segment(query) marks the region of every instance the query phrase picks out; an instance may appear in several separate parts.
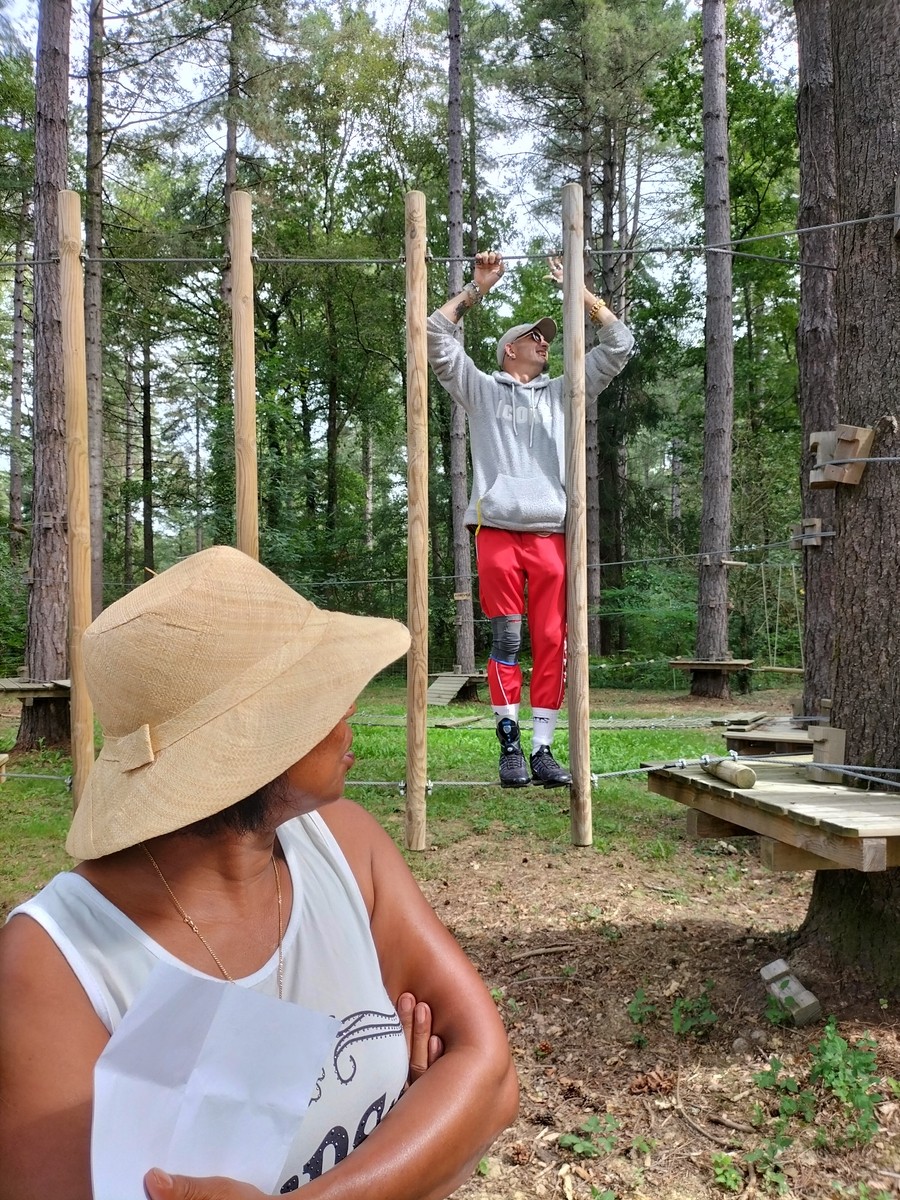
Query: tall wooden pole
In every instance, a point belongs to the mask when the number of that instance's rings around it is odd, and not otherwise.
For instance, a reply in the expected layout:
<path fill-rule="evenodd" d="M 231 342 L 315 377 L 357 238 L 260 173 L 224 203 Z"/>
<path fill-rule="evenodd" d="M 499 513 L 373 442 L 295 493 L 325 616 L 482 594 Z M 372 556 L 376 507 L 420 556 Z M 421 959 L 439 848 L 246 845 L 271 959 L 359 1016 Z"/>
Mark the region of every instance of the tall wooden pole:
<path fill-rule="evenodd" d="M 589 682 L 588 661 L 585 412 L 584 248 L 582 187 L 572 182 L 562 189 L 562 213 L 564 270 L 563 305 L 566 436 L 566 481 L 567 503 L 566 530 L 567 574 L 567 678 L 570 768 L 573 779 L 570 802 L 571 841 L 576 845 L 592 844 L 592 818 L 589 733 Z"/>
<path fill-rule="evenodd" d="M 427 352 L 426 331 L 427 297 L 425 196 L 420 192 L 409 192 L 405 200 L 407 407 L 408 476 L 408 621 L 411 637 L 407 669 L 407 702 L 406 843 L 409 850 L 424 850 L 426 846 L 427 714 L 428 647 L 428 477 Z"/>
<path fill-rule="evenodd" d="M 254 287 L 252 261 L 252 230 L 251 199 L 248 193 L 235 190 L 230 195 L 230 243 L 232 278 L 232 324 L 234 348 L 234 379 L 237 533 L 237 547 L 255 559 L 259 557 L 257 450 L 254 321 Z"/>
<path fill-rule="evenodd" d="M 73 776 L 73 804 L 77 806 L 94 761 L 93 708 L 85 684 L 82 645 L 82 635 L 92 619 L 90 513 L 88 453 L 88 416 L 85 341 L 84 281 L 81 259 L 82 245 L 80 197 L 75 191 L 59 192 L 58 202 L 64 390 L 65 396 L 67 482 L 67 531 L 69 587 L 69 639 L 70 711 Z"/>

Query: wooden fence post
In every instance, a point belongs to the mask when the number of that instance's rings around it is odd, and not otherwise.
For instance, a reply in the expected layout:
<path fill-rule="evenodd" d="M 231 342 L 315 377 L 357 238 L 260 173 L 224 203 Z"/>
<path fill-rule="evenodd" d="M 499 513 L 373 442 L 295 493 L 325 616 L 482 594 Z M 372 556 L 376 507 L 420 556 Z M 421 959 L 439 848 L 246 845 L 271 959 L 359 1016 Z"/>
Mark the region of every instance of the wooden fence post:
<path fill-rule="evenodd" d="M 576 845 L 592 845 L 592 817 L 589 724 L 589 659 L 588 654 L 585 429 L 585 407 L 584 250 L 582 186 L 571 182 L 562 189 L 563 254 L 564 264 L 563 306 L 566 436 L 566 480 L 567 502 L 566 531 L 567 574 L 567 679 L 570 768 L 573 780 L 570 801 L 571 842 Z"/>
<path fill-rule="evenodd" d="M 60 256 L 61 306 L 66 426 L 68 570 L 69 576 L 69 630 L 70 720 L 73 776 L 73 805 L 77 806 L 94 760 L 93 708 L 86 688 L 83 665 L 82 636 L 92 619 L 88 444 L 88 429 L 83 270 L 81 261 L 82 237 L 80 197 L 77 192 L 65 190 L 58 195 L 58 221 Z"/>
<path fill-rule="evenodd" d="M 426 248 L 427 241 L 425 197 L 422 192 L 409 192 L 405 200 L 407 406 L 408 480 L 408 622 L 412 639 L 407 666 L 406 843 L 409 850 L 425 850 L 426 844 L 427 721 L 428 649 L 428 525 L 429 521 L 428 492 L 427 342 L 426 337 L 427 291 Z"/>
<path fill-rule="evenodd" d="M 230 198 L 230 247 L 232 274 L 232 317 L 234 372 L 234 409 L 236 476 L 236 521 L 237 547 L 255 559 L 259 559 L 258 486 L 254 320 L 254 286 L 252 260 L 252 220 L 251 197 L 247 192 L 234 190 Z"/>

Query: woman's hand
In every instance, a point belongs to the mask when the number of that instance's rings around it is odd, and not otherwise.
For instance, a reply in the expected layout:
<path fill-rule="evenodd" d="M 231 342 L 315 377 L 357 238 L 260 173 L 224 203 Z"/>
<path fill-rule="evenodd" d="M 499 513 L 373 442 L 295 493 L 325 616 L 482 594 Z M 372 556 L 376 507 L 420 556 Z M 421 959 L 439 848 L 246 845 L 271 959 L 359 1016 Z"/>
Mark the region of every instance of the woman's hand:
<path fill-rule="evenodd" d="M 144 1176 L 144 1187 L 149 1200 L 265 1200 L 264 1194 L 253 1185 L 222 1177 L 192 1177 L 180 1175 L 172 1176 L 155 1167 Z"/>
<path fill-rule="evenodd" d="M 424 1002 L 416 1002 L 415 996 L 405 991 L 397 1000 L 397 1010 L 406 1039 L 409 1058 L 409 1084 L 414 1083 L 444 1052 L 443 1040 L 432 1032 L 432 1013 L 429 1005 Z"/>

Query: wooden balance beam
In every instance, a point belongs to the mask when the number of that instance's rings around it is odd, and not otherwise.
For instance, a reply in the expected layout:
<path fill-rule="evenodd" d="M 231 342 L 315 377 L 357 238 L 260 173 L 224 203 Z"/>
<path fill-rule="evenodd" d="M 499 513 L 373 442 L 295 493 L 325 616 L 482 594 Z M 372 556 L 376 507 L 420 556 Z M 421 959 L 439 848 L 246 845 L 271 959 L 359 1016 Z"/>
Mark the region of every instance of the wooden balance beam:
<path fill-rule="evenodd" d="M 701 767 L 651 767 L 648 776 L 648 789 L 688 806 L 688 833 L 695 838 L 716 838 L 758 835 L 762 862 L 772 870 L 854 869 L 869 872 L 900 866 L 900 793 L 866 791 L 837 784 L 808 782 L 804 765 L 790 766 L 774 761 L 753 763 L 758 780 L 753 788 L 744 791 L 706 774 Z"/>

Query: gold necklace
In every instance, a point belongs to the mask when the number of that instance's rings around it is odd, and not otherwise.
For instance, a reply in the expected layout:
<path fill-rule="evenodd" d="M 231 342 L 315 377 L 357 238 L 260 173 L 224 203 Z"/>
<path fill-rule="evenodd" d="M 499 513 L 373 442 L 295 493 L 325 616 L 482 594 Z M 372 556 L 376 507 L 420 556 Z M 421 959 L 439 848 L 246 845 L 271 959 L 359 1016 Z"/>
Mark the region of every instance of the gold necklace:
<path fill-rule="evenodd" d="M 160 879 L 175 907 L 184 922 L 198 938 L 209 954 L 226 981 L 236 983 L 235 979 L 227 970 L 192 918 L 188 915 L 173 892 L 154 857 L 145 843 L 141 842 L 141 846 Z M 283 979 L 284 975 L 283 952 L 283 909 L 280 877 L 274 852 L 271 859 L 275 880 L 278 921 L 278 945 L 277 991 L 279 1000 L 283 998 Z"/>

